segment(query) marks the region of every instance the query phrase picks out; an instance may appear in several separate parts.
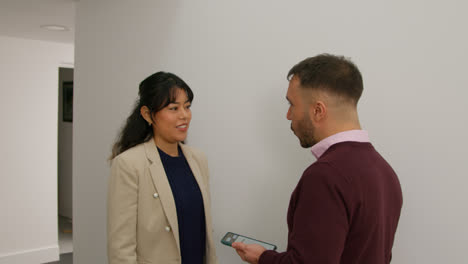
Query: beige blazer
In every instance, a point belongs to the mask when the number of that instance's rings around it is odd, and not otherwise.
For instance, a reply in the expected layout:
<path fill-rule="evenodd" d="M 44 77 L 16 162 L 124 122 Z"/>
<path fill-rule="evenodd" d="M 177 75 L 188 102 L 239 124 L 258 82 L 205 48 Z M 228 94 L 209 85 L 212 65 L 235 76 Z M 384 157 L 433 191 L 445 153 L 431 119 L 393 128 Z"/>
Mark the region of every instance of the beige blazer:
<path fill-rule="evenodd" d="M 112 161 L 108 192 L 107 232 L 108 246 L 108 264 L 176 264 L 181 262 L 178 223 L 175 203 L 165 171 L 153 139 L 129 149 L 116 157 Z M 209 179 L 207 161 L 204 154 L 190 147 L 180 144 L 182 150 L 198 184 L 203 198 L 206 223 L 206 245 L 205 264 L 218 264 L 212 234 L 212 224 L 210 208 Z"/>

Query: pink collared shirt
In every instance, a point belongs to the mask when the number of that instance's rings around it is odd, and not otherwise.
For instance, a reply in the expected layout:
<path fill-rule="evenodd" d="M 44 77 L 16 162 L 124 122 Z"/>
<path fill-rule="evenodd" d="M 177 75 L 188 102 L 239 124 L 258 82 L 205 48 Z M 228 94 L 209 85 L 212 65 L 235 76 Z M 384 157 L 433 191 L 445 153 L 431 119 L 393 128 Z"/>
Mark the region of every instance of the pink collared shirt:
<path fill-rule="evenodd" d="M 335 144 L 348 141 L 357 142 L 370 142 L 368 132 L 364 130 L 350 130 L 335 134 L 324 139 L 319 142 L 313 146 L 312 145 L 311 152 L 318 160 L 322 154 L 330 147 Z"/>

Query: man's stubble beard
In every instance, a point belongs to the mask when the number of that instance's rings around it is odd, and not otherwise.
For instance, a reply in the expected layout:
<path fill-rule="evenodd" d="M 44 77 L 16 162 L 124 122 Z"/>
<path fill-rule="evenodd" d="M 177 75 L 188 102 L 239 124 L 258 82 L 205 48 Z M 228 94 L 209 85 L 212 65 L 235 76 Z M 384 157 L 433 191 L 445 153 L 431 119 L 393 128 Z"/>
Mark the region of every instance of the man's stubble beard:
<path fill-rule="evenodd" d="M 298 138 L 300 142 L 300 145 L 304 148 L 309 148 L 316 144 L 317 142 L 314 137 L 315 128 L 310 120 L 308 113 L 304 113 L 304 117 L 298 124 L 297 132 L 293 129 L 292 123 L 291 125 L 291 129 Z"/>

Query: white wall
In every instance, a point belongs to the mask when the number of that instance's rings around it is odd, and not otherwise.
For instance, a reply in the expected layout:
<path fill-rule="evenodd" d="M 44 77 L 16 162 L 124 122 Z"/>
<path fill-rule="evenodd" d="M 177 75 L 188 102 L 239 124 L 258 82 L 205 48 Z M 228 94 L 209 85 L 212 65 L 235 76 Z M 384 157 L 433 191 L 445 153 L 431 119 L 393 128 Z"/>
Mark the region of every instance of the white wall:
<path fill-rule="evenodd" d="M 46 42 L 13 38 L 0 36 L 0 118 L 2 125 L 0 132 L 1 147 L 0 152 L 0 206 L 2 213 L 0 224 L 0 263 L 42 263 L 58 259 L 57 206 L 57 122 L 58 100 L 58 67 L 64 62 L 73 62 L 73 46 Z"/>
<path fill-rule="evenodd" d="M 67 217 L 71 219 L 72 217 L 72 148 L 73 122 L 63 121 L 63 82 L 73 82 L 73 68 L 60 68 L 59 70 L 58 110 L 59 108 L 58 115 L 58 211 L 59 215 Z"/>
<path fill-rule="evenodd" d="M 74 173 L 75 260 L 79 263 L 103 263 L 105 259 L 105 205 L 109 168 L 106 162 L 113 141 L 136 99 L 138 83 L 149 74 L 161 70 L 171 71 L 181 76 L 194 90 L 193 120 L 188 142 L 206 152 L 210 163 L 215 237 L 218 241 L 226 231 L 238 232 L 277 244 L 280 250 L 285 250 L 287 239 L 286 214 L 290 196 L 302 172 L 314 159 L 308 150 L 301 149 L 286 120 L 286 73 L 293 65 L 306 57 L 325 52 L 345 55 L 352 58 L 361 69 L 365 82 L 365 91 L 359 108 L 362 126 L 368 130 L 375 145 L 394 167 L 400 178 L 404 194 L 404 206 L 394 248 L 394 263 L 466 263 L 468 230 L 468 198 L 465 194 L 468 172 L 463 162 L 467 155 L 468 144 L 464 136 L 468 127 L 466 105 L 468 78 L 466 71 L 468 38 L 465 33 L 468 18 L 465 14 L 468 4 L 458 1 L 265 1 L 120 1 L 79 1 L 77 19 L 75 83 L 78 88 L 75 94 Z M 221 263 L 242 263 L 233 250 L 217 243 Z"/>

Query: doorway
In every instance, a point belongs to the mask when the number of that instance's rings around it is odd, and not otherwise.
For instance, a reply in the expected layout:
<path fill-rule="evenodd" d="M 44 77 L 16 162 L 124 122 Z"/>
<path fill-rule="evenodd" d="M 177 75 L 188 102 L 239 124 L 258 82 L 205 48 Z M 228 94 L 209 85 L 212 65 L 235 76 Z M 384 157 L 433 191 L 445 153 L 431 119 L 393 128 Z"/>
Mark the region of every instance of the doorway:
<path fill-rule="evenodd" d="M 63 254 L 69 254 L 73 252 L 73 226 L 72 203 L 72 146 L 73 124 L 73 87 L 74 68 L 65 68 L 59 67 L 59 82 L 58 87 L 59 91 L 58 118 L 58 174 L 58 210 L 59 246 L 61 258 Z"/>

